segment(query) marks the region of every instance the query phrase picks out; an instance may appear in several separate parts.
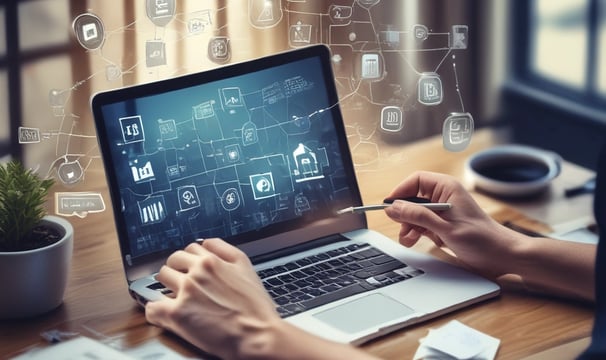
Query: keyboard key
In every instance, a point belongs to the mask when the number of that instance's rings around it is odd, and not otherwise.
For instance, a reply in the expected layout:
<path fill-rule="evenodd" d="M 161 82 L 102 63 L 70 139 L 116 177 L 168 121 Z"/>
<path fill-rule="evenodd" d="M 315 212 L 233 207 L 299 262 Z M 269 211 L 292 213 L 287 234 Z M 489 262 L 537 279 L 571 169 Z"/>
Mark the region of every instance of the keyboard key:
<path fill-rule="evenodd" d="M 398 261 L 394 261 L 386 263 L 373 267 L 364 269 L 357 272 L 353 275 L 361 279 L 365 279 L 373 276 L 381 274 L 398 269 L 404 267 L 402 263 Z"/>

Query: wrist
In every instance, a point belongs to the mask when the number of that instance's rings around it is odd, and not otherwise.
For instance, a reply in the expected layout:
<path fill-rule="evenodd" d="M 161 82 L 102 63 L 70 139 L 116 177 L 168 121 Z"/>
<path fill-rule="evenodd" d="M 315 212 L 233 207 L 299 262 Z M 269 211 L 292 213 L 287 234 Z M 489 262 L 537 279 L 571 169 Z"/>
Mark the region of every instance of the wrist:
<path fill-rule="evenodd" d="M 242 359 L 267 359 L 282 358 L 281 349 L 288 341 L 288 324 L 280 318 L 274 318 L 262 323 L 255 324 L 254 326 L 245 326 L 246 330 L 242 331 L 242 337 L 238 343 L 237 350 L 235 354 L 235 358 Z"/>

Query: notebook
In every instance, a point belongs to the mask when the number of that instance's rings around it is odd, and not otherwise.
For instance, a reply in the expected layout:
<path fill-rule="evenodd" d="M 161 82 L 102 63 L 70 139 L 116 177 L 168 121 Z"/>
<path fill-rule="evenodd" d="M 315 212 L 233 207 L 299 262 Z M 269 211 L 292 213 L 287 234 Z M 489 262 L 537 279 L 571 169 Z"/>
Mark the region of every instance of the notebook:
<path fill-rule="evenodd" d="M 158 299 L 170 292 L 155 281 L 153 276 L 171 253 L 198 239 L 220 237 L 243 250 L 251 259 L 278 311 L 287 321 L 318 335 L 337 341 L 359 344 L 395 330 L 495 296 L 500 288 L 492 282 L 424 254 L 403 247 L 393 240 L 368 228 L 365 214 L 336 215 L 337 210 L 362 204 L 336 92 L 329 49 L 323 45 L 315 45 L 198 73 L 100 93 L 93 96 L 91 104 L 109 188 L 121 254 L 130 293 L 141 304 Z"/>

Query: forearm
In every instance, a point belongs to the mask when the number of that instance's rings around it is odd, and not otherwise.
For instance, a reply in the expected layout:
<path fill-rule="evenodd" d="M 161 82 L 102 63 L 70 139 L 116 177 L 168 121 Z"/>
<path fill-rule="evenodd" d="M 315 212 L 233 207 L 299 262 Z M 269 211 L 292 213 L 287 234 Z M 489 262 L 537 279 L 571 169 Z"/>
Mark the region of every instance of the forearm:
<path fill-rule="evenodd" d="M 571 298 L 578 298 L 591 301 L 595 301 L 595 266 L 596 246 L 591 244 L 585 244 L 546 238 L 529 238 L 524 237 L 518 243 L 514 250 L 515 254 L 511 272 L 520 276 L 528 288 L 532 290 L 537 290 Z"/>
<path fill-rule="evenodd" d="M 377 358 L 350 345 L 330 341 L 316 336 L 306 332 L 282 320 L 276 320 L 275 322 L 255 335 L 245 338 L 242 342 L 237 357 L 243 359 L 303 359 L 307 360 L 339 358 L 357 360 L 369 360 Z"/>

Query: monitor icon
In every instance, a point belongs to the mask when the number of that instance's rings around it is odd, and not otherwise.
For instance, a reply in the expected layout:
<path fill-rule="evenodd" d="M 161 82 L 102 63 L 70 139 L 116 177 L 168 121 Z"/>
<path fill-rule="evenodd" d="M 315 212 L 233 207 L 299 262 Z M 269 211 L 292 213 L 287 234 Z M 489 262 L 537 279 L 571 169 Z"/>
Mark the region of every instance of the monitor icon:
<path fill-rule="evenodd" d="M 443 125 L 443 147 L 447 150 L 457 152 L 466 149 L 470 142 L 474 129 L 474 123 L 473 118 L 470 113 L 452 113 L 445 121 Z"/>

